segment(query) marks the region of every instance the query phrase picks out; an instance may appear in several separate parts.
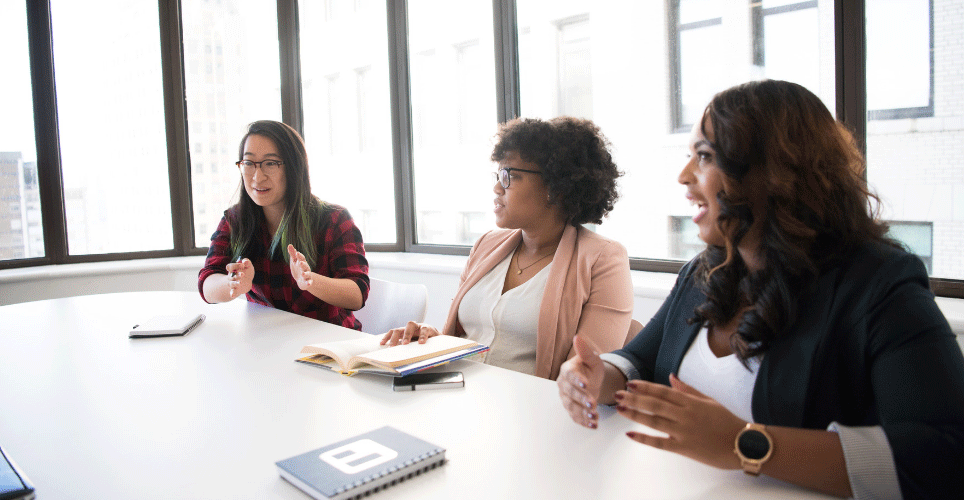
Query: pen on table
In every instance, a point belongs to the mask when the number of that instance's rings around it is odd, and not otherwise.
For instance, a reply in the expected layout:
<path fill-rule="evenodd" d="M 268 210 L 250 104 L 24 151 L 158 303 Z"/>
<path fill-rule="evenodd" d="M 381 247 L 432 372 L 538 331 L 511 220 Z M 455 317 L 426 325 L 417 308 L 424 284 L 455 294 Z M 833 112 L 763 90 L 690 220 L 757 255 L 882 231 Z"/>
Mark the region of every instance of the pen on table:
<path fill-rule="evenodd" d="M 231 271 L 228 276 L 233 279 L 234 278 L 237 276 L 237 271 Z M 243 256 L 239 256 L 235 262 L 237 263 L 241 263 L 243 260 Z"/>

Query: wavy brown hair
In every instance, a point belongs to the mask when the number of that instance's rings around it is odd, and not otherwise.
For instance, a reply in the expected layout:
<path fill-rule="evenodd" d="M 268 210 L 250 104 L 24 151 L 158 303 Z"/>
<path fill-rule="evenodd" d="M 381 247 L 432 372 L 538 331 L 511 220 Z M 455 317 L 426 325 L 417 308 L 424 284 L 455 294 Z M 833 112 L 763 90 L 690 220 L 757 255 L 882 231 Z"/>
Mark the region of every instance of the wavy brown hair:
<path fill-rule="evenodd" d="M 622 175 L 613 160 L 609 143 L 598 127 L 590 120 L 568 117 L 559 117 L 546 121 L 530 118 L 523 119 L 517 118 L 503 124 L 497 135 L 498 140 L 490 158 L 497 162 L 502 161 L 509 152 L 517 152 L 523 160 L 539 165 L 543 179 L 547 186 L 550 200 L 560 205 L 569 223 L 575 225 L 590 223 L 601 224 L 603 219 L 613 208 L 618 196 L 616 179 Z"/>
<path fill-rule="evenodd" d="M 797 321 L 797 294 L 813 287 L 820 273 L 866 242 L 875 241 L 900 246 L 885 236 L 888 227 L 877 219 L 879 199 L 870 192 L 863 177 L 866 163 L 851 133 L 835 119 L 817 96 L 798 84 L 764 79 L 736 86 L 717 94 L 706 108 L 701 124 L 702 134 L 711 141 L 719 166 L 725 173 L 724 189 L 716 196 L 722 210 L 716 224 L 725 238 L 725 246 L 710 245 L 698 258 L 696 274 L 708 299 L 695 310 L 693 321 L 722 326 L 748 305 L 730 345 L 743 361 L 767 351 L 771 342 Z M 760 226 L 760 254 L 764 268 L 751 273 L 736 249 L 755 222 L 753 213 L 766 214 Z M 707 134 L 707 123 L 712 125 L 712 134 Z"/>

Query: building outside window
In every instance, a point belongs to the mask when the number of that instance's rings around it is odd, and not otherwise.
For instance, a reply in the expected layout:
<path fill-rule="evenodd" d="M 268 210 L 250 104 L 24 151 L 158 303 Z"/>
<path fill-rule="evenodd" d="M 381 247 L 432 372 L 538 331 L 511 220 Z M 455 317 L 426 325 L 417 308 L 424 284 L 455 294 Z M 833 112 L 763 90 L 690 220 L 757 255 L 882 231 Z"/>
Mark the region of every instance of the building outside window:
<path fill-rule="evenodd" d="M 312 192 L 322 200 L 346 207 L 364 236 L 364 243 L 394 243 L 396 239 L 395 204 L 386 12 L 384 4 L 367 0 L 327 0 L 323 2 L 299 2 L 300 45 L 304 126 L 304 136 L 309 157 Z"/>
<path fill-rule="evenodd" d="M 217 3 L 200 0 L 182 0 L 185 93 L 187 102 L 188 135 L 192 146 L 190 150 L 192 194 L 196 246 L 206 248 L 225 210 L 238 201 L 242 178 L 236 165 L 240 140 L 251 122 L 264 119 L 281 120 L 280 77 L 277 37 L 253 35 L 252 26 L 260 34 L 277 32 L 276 8 L 268 3 L 255 0 L 223 0 Z M 250 61 L 259 61 L 254 66 Z"/>
<path fill-rule="evenodd" d="M 0 81 L 0 91 L 4 97 L 0 101 L 0 180 L 0 261 L 45 256 L 37 167 L 37 156 L 35 143 L 29 61 L 27 48 L 26 17 L 22 3 L 0 2 L 0 46 L 5 47 L 0 53 L 0 66 L 6 70 Z"/>

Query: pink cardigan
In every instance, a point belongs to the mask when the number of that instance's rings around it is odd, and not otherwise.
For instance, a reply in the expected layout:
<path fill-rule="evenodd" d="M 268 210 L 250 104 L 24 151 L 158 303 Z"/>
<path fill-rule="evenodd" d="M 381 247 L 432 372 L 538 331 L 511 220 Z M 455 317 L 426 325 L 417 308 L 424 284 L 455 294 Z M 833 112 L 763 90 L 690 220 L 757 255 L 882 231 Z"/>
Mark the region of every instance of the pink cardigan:
<path fill-rule="evenodd" d="M 634 302 L 627 251 L 621 244 L 581 227 L 567 226 L 554 255 L 539 314 L 535 375 L 555 381 L 562 363 L 574 355 L 572 338 L 577 334 L 591 340 L 603 353 L 623 347 L 627 338 Z M 460 279 L 460 285 L 452 302 L 442 334 L 457 335 L 463 330 L 457 327 L 459 305 L 464 296 L 482 277 L 513 252 L 521 240 L 521 230 L 494 230 L 483 235 L 474 245 Z"/>

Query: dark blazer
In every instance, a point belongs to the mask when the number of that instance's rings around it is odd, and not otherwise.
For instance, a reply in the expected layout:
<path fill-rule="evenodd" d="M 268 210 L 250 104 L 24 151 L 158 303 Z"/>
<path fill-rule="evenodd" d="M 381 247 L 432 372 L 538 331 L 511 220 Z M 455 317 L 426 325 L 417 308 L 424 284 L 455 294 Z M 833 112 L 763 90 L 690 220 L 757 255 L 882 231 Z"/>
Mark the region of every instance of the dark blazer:
<path fill-rule="evenodd" d="M 801 292 L 797 298 L 799 317 L 787 333 L 774 341 L 762 360 L 752 398 L 752 412 L 756 423 L 823 430 L 833 421 L 846 426 L 882 426 L 891 446 L 904 498 L 956 498 L 964 489 L 964 358 L 954 335 L 930 292 L 926 270 L 918 257 L 882 244 L 869 244 L 821 274 L 813 292 Z M 675 287 L 654 317 L 629 345 L 615 352 L 631 361 L 644 379 L 668 384 L 668 375 L 677 372 L 683 357 L 701 325 L 686 323 L 706 297 L 694 282 L 695 260 L 681 269 Z"/>

